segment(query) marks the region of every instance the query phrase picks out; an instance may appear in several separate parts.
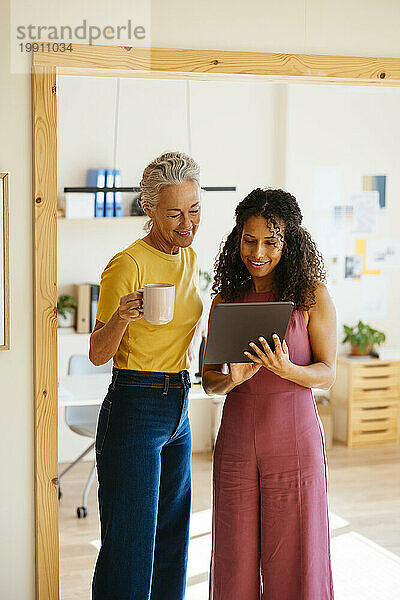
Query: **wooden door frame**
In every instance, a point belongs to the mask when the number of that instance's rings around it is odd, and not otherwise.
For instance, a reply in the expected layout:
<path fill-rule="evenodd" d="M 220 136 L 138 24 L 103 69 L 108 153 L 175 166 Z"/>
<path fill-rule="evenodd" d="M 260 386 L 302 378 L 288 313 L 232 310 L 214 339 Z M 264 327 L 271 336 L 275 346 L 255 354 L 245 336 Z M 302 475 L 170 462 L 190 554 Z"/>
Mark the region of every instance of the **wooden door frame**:
<path fill-rule="evenodd" d="M 229 79 L 246 75 L 272 82 L 396 86 L 400 86 L 400 58 L 384 58 L 263 53 L 256 52 L 150 48 L 135 48 L 122 46 L 73 45 L 73 52 L 35 52 L 32 59 L 33 165 L 33 258 L 34 280 L 34 390 L 35 464 L 34 469 L 35 491 L 35 552 L 36 600 L 59 600 L 58 455 L 57 342 L 57 142 L 56 78 L 59 74 L 125 77 Z"/>

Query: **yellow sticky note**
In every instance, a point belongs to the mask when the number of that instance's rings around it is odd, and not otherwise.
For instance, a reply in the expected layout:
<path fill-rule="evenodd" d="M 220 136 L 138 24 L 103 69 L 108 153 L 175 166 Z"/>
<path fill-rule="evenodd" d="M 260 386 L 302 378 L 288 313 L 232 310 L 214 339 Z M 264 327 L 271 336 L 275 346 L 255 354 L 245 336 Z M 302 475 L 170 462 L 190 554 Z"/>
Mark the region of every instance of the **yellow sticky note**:
<path fill-rule="evenodd" d="M 355 239 L 355 254 L 362 255 L 363 257 L 363 274 L 380 274 L 380 270 L 367 270 L 366 267 L 366 240 L 365 238 Z"/>

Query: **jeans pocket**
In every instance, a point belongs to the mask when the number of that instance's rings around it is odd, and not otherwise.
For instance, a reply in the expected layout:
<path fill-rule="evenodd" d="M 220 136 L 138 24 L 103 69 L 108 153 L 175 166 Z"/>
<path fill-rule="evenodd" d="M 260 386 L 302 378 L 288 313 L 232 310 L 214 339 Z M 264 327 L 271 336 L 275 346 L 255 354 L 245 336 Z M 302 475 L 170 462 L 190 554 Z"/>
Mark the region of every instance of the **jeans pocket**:
<path fill-rule="evenodd" d="M 100 455 L 103 449 L 104 444 L 109 426 L 112 405 L 111 401 L 106 398 L 103 402 L 99 412 L 98 420 L 97 425 L 95 443 L 96 455 Z"/>

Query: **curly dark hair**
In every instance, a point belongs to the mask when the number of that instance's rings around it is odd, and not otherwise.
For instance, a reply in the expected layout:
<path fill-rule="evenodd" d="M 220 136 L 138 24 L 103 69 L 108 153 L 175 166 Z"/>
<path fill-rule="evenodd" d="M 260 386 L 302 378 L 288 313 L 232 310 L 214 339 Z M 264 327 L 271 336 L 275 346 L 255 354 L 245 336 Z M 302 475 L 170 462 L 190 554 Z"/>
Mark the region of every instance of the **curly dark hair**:
<path fill-rule="evenodd" d="M 220 294 L 224 302 L 231 302 L 237 300 L 253 288 L 252 278 L 240 255 L 240 249 L 242 233 L 245 222 L 252 216 L 261 216 L 265 218 L 269 227 L 277 239 L 284 243 L 281 258 L 274 271 L 274 294 L 277 301 L 292 301 L 297 309 L 308 310 L 315 302 L 315 292 L 318 282 L 326 282 L 326 274 L 322 257 L 308 231 L 301 225 L 303 217 L 295 197 L 281 189 L 265 189 L 257 188 L 249 193 L 238 205 L 235 211 L 236 224 L 227 238 L 225 243 L 221 245 L 220 254 L 215 263 L 215 274 L 212 289 L 213 295 Z M 281 233 L 281 224 L 285 227 Z"/>

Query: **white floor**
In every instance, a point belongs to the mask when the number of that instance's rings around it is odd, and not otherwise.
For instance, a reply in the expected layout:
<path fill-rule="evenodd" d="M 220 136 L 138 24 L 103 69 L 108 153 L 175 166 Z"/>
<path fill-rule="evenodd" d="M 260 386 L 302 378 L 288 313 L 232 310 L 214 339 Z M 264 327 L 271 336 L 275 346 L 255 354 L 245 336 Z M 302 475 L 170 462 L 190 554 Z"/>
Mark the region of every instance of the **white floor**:
<path fill-rule="evenodd" d="M 336 514 L 329 513 L 331 534 L 335 533 L 331 539 L 331 555 L 334 586 L 335 600 L 400 600 L 400 558 L 354 531 L 348 531 L 350 524 Z M 211 509 L 192 514 L 191 522 L 187 579 L 188 581 L 186 600 L 208 600 L 208 577 L 211 548 Z M 92 543 L 96 548 L 100 548 L 100 540 L 94 540 Z M 346 529 L 340 534 L 340 528 Z"/>
<path fill-rule="evenodd" d="M 349 522 L 330 512 L 329 516 L 331 532 L 336 532 L 331 539 L 331 555 L 334 586 L 335 600 L 400 600 L 400 558 L 355 532 L 348 530 Z M 211 510 L 192 514 L 191 538 L 189 550 L 187 600 L 208 600 L 208 578 L 209 560 L 211 549 Z M 191 585 L 191 579 L 205 579 Z M 339 528 L 346 528 L 346 532 L 340 533 Z"/>
<path fill-rule="evenodd" d="M 347 532 L 332 538 L 331 545 L 332 568 L 334 584 L 335 600 L 400 600 L 400 558 L 371 541 L 355 532 Z"/>

